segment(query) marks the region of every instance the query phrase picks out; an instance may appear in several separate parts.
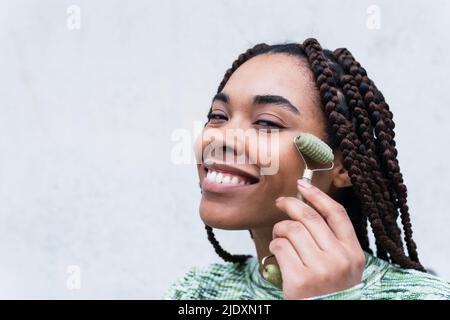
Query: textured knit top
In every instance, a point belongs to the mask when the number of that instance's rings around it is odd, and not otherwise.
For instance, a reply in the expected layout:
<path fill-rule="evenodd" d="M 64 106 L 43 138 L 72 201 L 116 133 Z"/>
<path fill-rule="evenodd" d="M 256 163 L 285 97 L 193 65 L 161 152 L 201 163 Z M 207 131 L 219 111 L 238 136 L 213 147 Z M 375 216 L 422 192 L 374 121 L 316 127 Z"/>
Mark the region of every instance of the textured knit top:
<path fill-rule="evenodd" d="M 204 266 L 191 268 L 186 274 L 175 281 L 164 294 L 163 299 L 210 300 L 214 299 L 231 300 L 265 300 L 284 299 L 282 290 L 265 280 L 259 271 L 260 265 L 256 257 L 252 256 L 242 265 L 230 262 L 214 263 Z M 361 283 L 351 288 L 345 290 L 311 298 L 310 299 L 332 300 L 347 299 L 395 299 L 399 300 L 432 299 L 450 299 L 450 283 L 430 274 L 411 269 L 403 269 L 397 265 L 389 263 L 365 252 L 366 261 Z"/>

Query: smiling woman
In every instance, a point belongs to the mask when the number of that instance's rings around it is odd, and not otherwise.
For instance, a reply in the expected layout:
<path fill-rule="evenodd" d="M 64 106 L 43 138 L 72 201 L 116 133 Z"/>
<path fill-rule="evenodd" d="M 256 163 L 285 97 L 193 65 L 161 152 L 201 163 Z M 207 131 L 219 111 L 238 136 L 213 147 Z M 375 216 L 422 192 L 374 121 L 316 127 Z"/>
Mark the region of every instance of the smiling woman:
<path fill-rule="evenodd" d="M 450 298 L 450 284 L 426 273 L 419 260 L 412 234 L 406 189 L 397 158 L 393 116 L 381 93 L 347 49 L 323 50 L 316 39 L 307 39 L 302 45 L 293 43 L 278 45 L 259 44 L 240 55 L 225 75 L 213 100 L 203 134 L 196 145 L 203 155 L 198 171 L 202 192 L 199 212 L 209 239 L 218 255 L 226 261 L 201 268 L 195 267 L 171 286 L 165 295 L 167 299 L 406 299 Z M 312 187 L 297 181 L 305 166 L 293 145 L 293 138 L 300 132 L 309 132 L 324 141 L 333 149 L 335 164 L 332 170 L 315 174 Z M 214 236 L 213 228 L 233 230 L 249 230 L 256 247 L 257 257 L 246 255 L 233 255 L 224 250 Z M 263 279 L 261 260 L 274 254 L 274 265 L 281 269 L 282 285 L 277 286 Z M 262 151 L 279 164 L 275 173 L 263 174 L 264 164 L 256 155 Z M 256 142 L 228 133 L 240 130 L 256 132 L 264 140 Z M 376 256 L 371 251 L 368 235 L 368 222 L 375 236 Z M 222 134 L 212 139 L 208 133 L 213 130 Z M 295 198 L 297 192 L 301 193 L 307 204 Z M 276 149 L 267 141 L 277 139 Z"/>

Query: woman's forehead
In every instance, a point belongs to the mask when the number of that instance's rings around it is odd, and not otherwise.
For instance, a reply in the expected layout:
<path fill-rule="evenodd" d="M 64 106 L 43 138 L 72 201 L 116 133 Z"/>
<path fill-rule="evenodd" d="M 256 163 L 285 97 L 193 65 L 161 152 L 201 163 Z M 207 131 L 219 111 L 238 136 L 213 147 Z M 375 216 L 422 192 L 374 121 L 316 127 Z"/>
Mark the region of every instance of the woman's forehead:
<path fill-rule="evenodd" d="M 306 108 L 314 108 L 315 102 L 314 98 L 317 94 L 312 73 L 298 57 L 290 56 L 286 54 L 263 54 L 250 59 L 243 64 L 235 71 L 227 82 L 223 90 L 231 99 L 235 104 L 246 104 L 252 101 L 253 97 L 259 95 L 275 95 L 282 96 L 293 102 L 294 104 L 303 106 Z"/>

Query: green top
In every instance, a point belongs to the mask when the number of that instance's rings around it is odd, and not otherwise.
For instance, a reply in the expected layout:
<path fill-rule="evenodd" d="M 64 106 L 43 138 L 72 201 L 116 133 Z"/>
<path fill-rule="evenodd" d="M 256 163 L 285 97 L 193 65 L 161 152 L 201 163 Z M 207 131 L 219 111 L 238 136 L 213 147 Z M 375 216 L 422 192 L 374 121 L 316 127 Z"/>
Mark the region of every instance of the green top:
<path fill-rule="evenodd" d="M 257 258 L 253 256 L 247 260 L 243 266 L 229 262 L 215 263 L 202 267 L 193 267 L 186 274 L 175 281 L 166 292 L 162 298 L 166 299 L 207 300 L 213 299 L 232 300 L 262 300 L 283 299 L 283 294 L 281 290 L 263 278 L 259 271 L 260 266 Z M 329 300 L 350 299 L 403 299 L 407 300 L 422 299 L 450 299 L 450 283 L 432 275 L 411 269 L 402 269 L 397 265 L 391 264 L 365 252 L 366 262 L 361 283 L 351 288 L 345 290 L 311 298 L 309 299 L 325 299 Z"/>

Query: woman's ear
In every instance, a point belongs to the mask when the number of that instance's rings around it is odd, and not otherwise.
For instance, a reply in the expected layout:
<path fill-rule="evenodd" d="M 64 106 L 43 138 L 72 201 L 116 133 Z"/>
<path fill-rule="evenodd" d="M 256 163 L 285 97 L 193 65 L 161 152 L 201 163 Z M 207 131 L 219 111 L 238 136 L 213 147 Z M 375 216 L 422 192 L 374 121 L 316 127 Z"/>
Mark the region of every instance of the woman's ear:
<path fill-rule="evenodd" d="M 340 188 L 352 186 L 352 185 L 348 172 L 343 166 L 342 155 L 340 150 L 339 149 L 335 151 L 334 166 L 333 170 L 332 171 L 332 183 L 335 188 Z"/>

